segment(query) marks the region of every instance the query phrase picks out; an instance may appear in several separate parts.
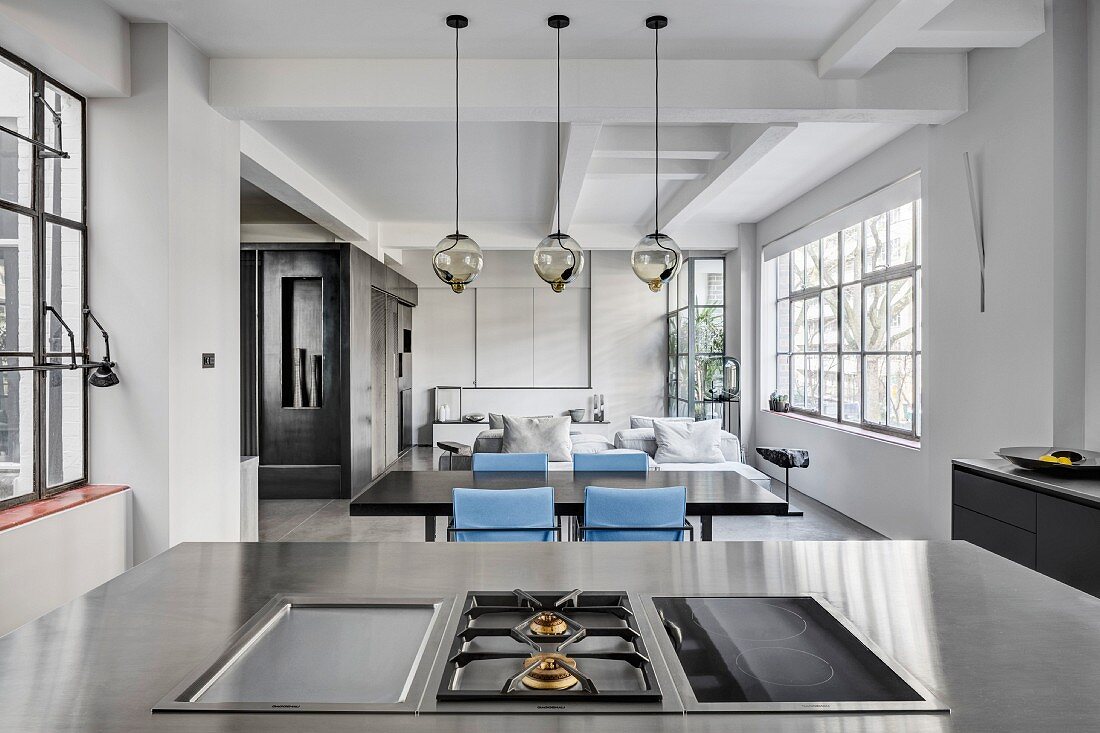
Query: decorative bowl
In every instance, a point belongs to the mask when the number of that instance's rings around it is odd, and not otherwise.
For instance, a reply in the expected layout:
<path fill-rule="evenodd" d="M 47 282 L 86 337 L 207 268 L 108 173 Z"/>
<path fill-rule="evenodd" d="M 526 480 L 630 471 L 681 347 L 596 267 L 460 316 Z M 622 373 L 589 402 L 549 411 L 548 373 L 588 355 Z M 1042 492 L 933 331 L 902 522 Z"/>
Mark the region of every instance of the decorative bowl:
<path fill-rule="evenodd" d="M 586 413 L 586 409 L 572 409 L 567 412 L 572 422 L 577 423 L 581 422 L 584 418 Z"/>
<path fill-rule="evenodd" d="M 995 454 L 1022 468 L 1067 476 L 1100 475 L 1100 453 L 1084 450 L 1061 449 L 1048 446 L 1037 447 L 1033 446 L 1002 447 Z M 1057 463 L 1039 460 L 1043 455 L 1065 456 L 1074 462 L 1069 464 Z"/>
<path fill-rule="evenodd" d="M 485 422 L 486 418 L 485 414 L 477 413 L 469 413 L 463 417 L 464 422 L 473 423 L 478 423 Z"/>

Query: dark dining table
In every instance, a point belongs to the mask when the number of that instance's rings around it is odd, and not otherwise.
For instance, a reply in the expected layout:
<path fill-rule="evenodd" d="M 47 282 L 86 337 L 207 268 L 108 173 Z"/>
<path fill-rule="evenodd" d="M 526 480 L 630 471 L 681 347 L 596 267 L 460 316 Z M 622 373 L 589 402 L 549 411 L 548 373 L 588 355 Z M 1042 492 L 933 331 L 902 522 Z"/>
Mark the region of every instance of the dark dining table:
<path fill-rule="evenodd" d="M 503 489 L 551 486 L 554 490 L 556 517 L 583 517 L 585 487 L 648 488 L 685 486 L 687 494 L 687 515 L 701 518 L 700 538 L 705 542 L 713 539 L 713 517 L 739 515 L 786 515 L 789 509 L 787 501 L 734 471 L 575 472 L 571 471 L 524 472 L 419 471 L 390 471 L 372 482 L 350 502 L 350 515 L 355 516 L 423 516 L 426 542 L 436 541 L 436 517 L 452 515 L 452 489 L 457 488 Z"/>

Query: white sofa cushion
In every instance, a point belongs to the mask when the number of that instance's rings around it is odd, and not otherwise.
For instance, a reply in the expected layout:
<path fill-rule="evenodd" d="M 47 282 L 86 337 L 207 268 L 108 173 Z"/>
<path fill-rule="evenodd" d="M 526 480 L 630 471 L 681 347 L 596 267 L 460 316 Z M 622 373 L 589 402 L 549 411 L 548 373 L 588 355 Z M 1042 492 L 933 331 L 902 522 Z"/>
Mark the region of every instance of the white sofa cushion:
<path fill-rule="evenodd" d="M 652 457 L 657 454 L 657 443 L 653 428 L 638 428 L 616 432 L 614 439 L 614 447 L 644 451 Z M 744 457 L 741 445 L 737 436 L 725 431 L 721 431 L 720 449 L 725 461 L 744 462 Z"/>
<path fill-rule="evenodd" d="M 601 452 L 615 447 L 605 436 L 597 434 L 575 433 L 570 432 L 571 452 L 590 453 Z M 491 429 L 480 432 L 475 440 L 472 451 L 474 453 L 502 453 L 503 429 Z"/>
<path fill-rule="evenodd" d="M 652 428 L 654 421 L 661 420 L 675 422 L 694 422 L 694 418 L 690 417 L 652 417 L 631 415 L 630 418 L 630 429 Z"/>
<path fill-rule="evenodd" d="M 658 464 L 669 463 L 719 463 L 725 461 L 720 447 L 721 439 L 721 430 L 720 421 L 712 420 L 685 422 L 674 422 L 657 420 L 653 427 L 657 444 L 657 451 L 654 458 Z"/>

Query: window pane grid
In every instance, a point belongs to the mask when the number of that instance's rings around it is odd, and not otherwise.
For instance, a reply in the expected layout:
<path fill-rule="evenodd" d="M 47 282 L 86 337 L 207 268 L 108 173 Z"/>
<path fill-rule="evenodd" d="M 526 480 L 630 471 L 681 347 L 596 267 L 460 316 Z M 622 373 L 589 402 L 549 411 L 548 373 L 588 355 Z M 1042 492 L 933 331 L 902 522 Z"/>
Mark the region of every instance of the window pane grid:
<path fill-rule="evenodd" d="M 71 358 L 68 335 L 54 316 L 43 311 L 43 303 L 55 307 L 75 335 L 75 348 L 80 362 L 86 358 L 84 330 L 86 235 L 85 100 L 22 60 L 0 50 L 0 124 L 49 147 L 64 150 L 69 158 L 43 158 L 36 154 L 34 146 L 0 131 L 0 358 L 4 365 L 26 367 L 27 371 L 0 373 L 0 509 L 32 500 L 84 483 L 86 478 L 87 391 L 85 370 L 29 371 L 35 365 L 65 363 Z"/>
<path fill-rule="evenodd" d="M 882 213 L 780 256 L 776 265 L 776 359 L 774 367 L 776 394 L 787 395 L 792 410 L 872 430 L 919 438 L 921 431 L 920 398 L 921 339 L 920 201 L 916 200 Z"/>

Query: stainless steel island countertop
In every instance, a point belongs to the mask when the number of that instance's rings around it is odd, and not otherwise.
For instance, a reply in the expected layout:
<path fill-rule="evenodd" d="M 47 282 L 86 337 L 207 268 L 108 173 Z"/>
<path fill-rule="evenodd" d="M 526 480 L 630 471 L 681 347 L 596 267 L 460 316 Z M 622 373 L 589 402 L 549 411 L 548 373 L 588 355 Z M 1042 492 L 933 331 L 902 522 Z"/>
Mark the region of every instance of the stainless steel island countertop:
<path fill-rule="evenodd" d="M 0 731 L 108 731 L 115 733 L 146 731 L 419 731 L 487 733 L 698 731 L 842 732 L 879 733 L 1093 731 L 1100 727 L 1100 601 L 964 542 L 884 542 L 702 543 L 421 544 L 391 543 L 182 544 L 0 639 Z M 617 587 L 644 594 L 821 594 L 951 708 L 951 714 L 834 714 L 558 715 L 447 714 L 151 713 L 151 708 L 277 593 L 371 596 L 427 596 L 519 587 L 537 589 Z"/>

